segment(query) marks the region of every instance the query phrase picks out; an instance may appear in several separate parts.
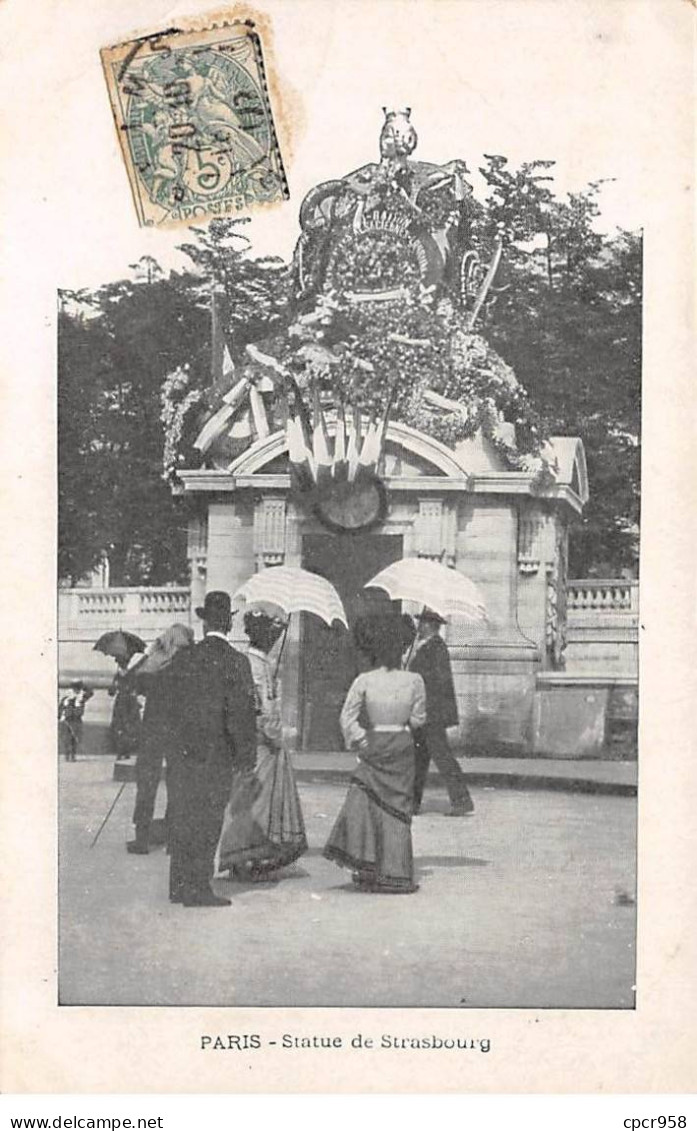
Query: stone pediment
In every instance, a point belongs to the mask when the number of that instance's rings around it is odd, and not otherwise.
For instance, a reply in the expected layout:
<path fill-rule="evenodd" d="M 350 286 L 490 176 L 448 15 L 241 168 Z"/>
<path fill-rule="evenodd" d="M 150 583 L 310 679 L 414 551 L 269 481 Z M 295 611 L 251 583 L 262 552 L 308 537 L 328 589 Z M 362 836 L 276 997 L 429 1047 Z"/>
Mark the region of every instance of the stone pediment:
<path fill-rule="evenodd" d="M 577 437 L 551 437 L 543 450 L 543 454 L 553 466 L 558 484 L 567 487 L 579 501 L 582 507 L 589 499 L 589 486 L 585 450 L 581 439 Z"/>
<path fill-rule="evenodd" d="M 462 491 L 475 494 L 542 496 L 564 502 L 579 514 L 588 499 L 588 479 L 583 444 L 578 437 L 552 437 L 542 452 L 549 468 L 549 478 L 543 487 L 538 476 L 542 465 L 541 459 L 531 459 L 530 466 L 515 470 L 508 468 L 495 444 L 479 433 L 470 439 L 459 443 L 454 450 L 410 426 L 395 421 L 388 425 L 383 459 L 379 472 L 390 490 Z M 258 439 L 225 468 L 180 471 L 179 477 L 185 491 L 230 491 L 258 486 L 264 489 L 286 489 L 290 483 L 290 465 L 286 431 L 277 431 L 272 434 Z M 329 420 L 329 435 L 333 430 L 333 422 Z"/>
<path fill-rule="evenodd" d="M 460 480 L 465 486 L 469 471 L 456 453 L 438 441 L 400 422 L 391 422 L 387 429 L 382 472 L 386 480 L 407 478 L 440 477 Z M 228 472 L 234 476 L 285 474 L 289 469 L 287 433 L 279 431 L 268 437 L 258 440 L 229 465 Z M 333 424 L 330 419 L 328 429 L 330 437 L 333 432 Z"/>

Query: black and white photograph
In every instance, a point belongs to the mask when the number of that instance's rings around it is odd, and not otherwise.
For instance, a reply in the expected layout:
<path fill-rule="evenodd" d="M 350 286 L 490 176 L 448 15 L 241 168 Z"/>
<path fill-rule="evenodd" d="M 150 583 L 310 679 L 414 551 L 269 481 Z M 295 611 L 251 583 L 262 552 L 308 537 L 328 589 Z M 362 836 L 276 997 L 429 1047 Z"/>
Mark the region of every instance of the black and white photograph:
<path fill-rule="evenodd" d="M 103 1016 L 127 1038 L 126 1007 L 160 1025 L 179 1008 L 217 1010 L 193 1042 L 204 1053 L 284 1012 L 269 1044 L 297 1050 L 349 1017 L 380 1018 L 383 1050 L 438 1049 L 439 1017 L 462 1061 L 487 1063 L 497 1015 L 633 1020 L 643 1001 L 638 917 L 653 914 L 641 880 L 641 805 L 652 806 L 656 754 L 640 721 L 653 694 L 642 677 L 646 629 L 655 631 L 655 595 L 644 606 L 645 486 L 657 465 L 645 405 L 656 362 L 645 337 L 656 231 L 650 109 L 670 64 L 656 61 L 655 81 L 632 85 L 642 61 L 654 58 L 650 29 L 670 40 L 669 3 L 382 2 L 327 5 L 311 0 L 260 0 L 258 8 L 212 12 L 199 2 L 85 7 L 67 1 L 47 11 L 46 31 L 65 32 L 71 66 L 54 59 L 61 130 L 50 159 L 66 171 L 49 206 L 62 234 L 45 275 L 54 400 L 46 389 L 55 494 L 52 601 L 56 625 L 40 661 L 53 669 L 52 751 L 44 750 L 42 792 L 55 783 L 55 1006 L 67 1017 Z M 303 1031 L 292 1015 L 325 1010 L 326 1024 Z"/>
<path fill-rule="evenodd" d="M 353 142 L 366 161 L 344 170 L 339 140 L 328 162 L 315 153 L 316 184 L 286 207 L 298 234 L 291 256 L 258 254 L 245 216 L 215 214 L 182 230 L 176 267 L 145 254 L 116 280 L 58 293 L 59 659 L 61 761 L 60 1000 L 67 1004 L 633 1008 L 634 982 L 642 281 L 642 233 L 635 215 L 604 217 L 604 188 L 622 169 L 589 163 L 573 192 L 558 187 L 554 149 L 533 137 L 525 160 L 472 151 L 465 128 L 450 128 L 445 153 L 429 138 L 415 83 L 411 106 L 373 107 L 372 133 Z M 180 85 L 169 134 L 180 136 L 187 111 L 185 62 L 154 39 L 144 48 Z M 148 96 L 130 78 L 129 96 L 141 115 Z M 182 142 L 179 164 L 199 156 Z"/>

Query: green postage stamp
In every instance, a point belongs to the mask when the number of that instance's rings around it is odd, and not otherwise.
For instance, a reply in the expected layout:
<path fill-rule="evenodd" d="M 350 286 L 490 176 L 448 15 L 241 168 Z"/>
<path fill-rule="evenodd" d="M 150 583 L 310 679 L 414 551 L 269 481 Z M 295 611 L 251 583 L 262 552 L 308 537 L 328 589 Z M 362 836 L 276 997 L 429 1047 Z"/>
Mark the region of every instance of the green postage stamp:
<path fill-rule="evenodd" d="M 226 215 L 287 198 L 288 190 L 271 109 L 260 38 L 251 21 L 197 31 L 171 29 L 102 50 L 101 54 L 118 135 L 140 223 L 149 226 L 189 223 L 209 217 Z"/>

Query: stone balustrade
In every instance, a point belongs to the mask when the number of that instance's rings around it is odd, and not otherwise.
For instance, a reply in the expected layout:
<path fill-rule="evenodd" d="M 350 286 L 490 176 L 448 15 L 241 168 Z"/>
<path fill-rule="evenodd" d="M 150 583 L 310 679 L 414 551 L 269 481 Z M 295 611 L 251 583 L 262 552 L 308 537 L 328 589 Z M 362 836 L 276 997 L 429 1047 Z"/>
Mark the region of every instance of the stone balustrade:
<path fill-rule="evenodd" d="M 95 639 L 101 632 L 119 628 L 136 631 L 138 627 L 162 630 L 178 618 L 188 623 L 190 612 L 190 592 L 188 587 L 169 587 L 155 588 L 143 587 L 139 588 L 87 589 L 59 589 L 58 598 L 59 640 L 94 633 Z"/>
<path fill-rule="evenodd" d="M 108 682 L 113 674 L 114 664 L 112 660 L 94 651 L 94 646 L 100 635 L 111 630 L 122 629 L 138 635 L 147 645 L 175 622 L 190 624 L 191 604 L 189 587 L 155 587 L 96 589 L 58 589 L 58 621 L 59 667 L 62 676 L 77 675 Z"/>
<path fill-rule="evenodd" d="M 190 609 L 190 592 L 188 588 L 165 588 L 163 589 L 144 589 L 139 591 L 140 603 L 140 610 L 143 615 L 152 615 L 165 618 L 182 617 L 188 620 Z"/>
<path fill-rule="evenodd" d="M 577 757 L 636 757 L 636 702 L 638 638 L 638 582 L 621 580 L 575 579 L 568 583 L 565 671 L 538 673 L 535 688 L 521 686 L 518 708 L 523 715 L 531 709 L 525 698 L 532 702 L 531 753 L 536 756 Z M 94 644 L 102 633 L 119 627 L 135 633 L 148 643 L 175 621 L 192 624 L 190 590 L 184 587 L 110 589 L 61 589 L 58 600 L 60 685 L 75 677 L 87 678 L 98 693 L 91 702 L 88 720 L 106 726 L 112 705 L 105 692 L 113 677 L 115 661 L 94 651 Z M 475 734 L 470 723 L 466 738 L 472 750 L 477 739 L 489 753 L 498 748 L 487 740 L 481 707 L 486 697 L 478 682 L 489 677 L 473 670 L 464 671 L 459 649 L 453 651 L 453 666 L 468 695 L 477 697 L 479 733 Z M 500 722 L 501 708 L 494 694 L 490 714 Z M 462 718 L 468 714 L 461 703 Z"/>
<path fill-rule="evenodd" d="M 629 613 L 638 613 L 638 581 L 628 580 L 579 579 L 569 581 L 567 591 L 567 606 L 569 615 L 581 610 L 593 610 Z"/>
<path fill-rule="evenodd" d="M 79 619 L 88 617 L 96 619 L 122 617 L 126 614 L 126 600 L 128 595 L 127 591 L 111 590 L 89 590 L 62 591 L 61 598 L 65 594 L 70 602 L 72 616 Z"/>
<path fill-rule="evenodd" d="M 565 669 L 569 673 L 636 677 L 638 662 L 639 582 L 631 580 L 577 579 L 569 582 L 567 590 L 567 644 L 565 654 Z"/>

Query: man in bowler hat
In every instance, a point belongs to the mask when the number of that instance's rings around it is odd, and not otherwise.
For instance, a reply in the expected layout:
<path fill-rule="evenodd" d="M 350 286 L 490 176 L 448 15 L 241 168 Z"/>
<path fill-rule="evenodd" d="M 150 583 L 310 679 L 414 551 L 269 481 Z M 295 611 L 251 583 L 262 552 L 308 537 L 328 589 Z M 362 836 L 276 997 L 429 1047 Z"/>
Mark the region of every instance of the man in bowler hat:
<path fill-rule="evenodd" d="M 232 647 L 227 638 L 232 621 L 230 596 L 221 590 L 207 593 L 204 605 L 195 610 L 204 623 L 205 638 L 189 650 L 178 667 L 176 705 L 177 749 L 171 774 L 170 900 L 188 906 L 219 907 L 229 905 L 231 901 L 215 894 L 211 888 L 215 854 L 235 773 L 247 776 L 252 787 L 256 756 L 256 720 L 253 682 L 249 662 L 246 657 Z"/>
<path fill-rule="evenodd" d="M 414 735 L 415 759 L 414 814 L 420 811 L 430 760 L 434 761 L 445 782 L 450 801 L 449 816 L 463 816 L 473 811 L 474 805 L 459 764 L 450 750 L 446 730 L 458 724 L 457 706 L 448 649 L 440 634 L 440 626 L 446 623 L 437 613 L 425 608 L 419 618 L 416 646 L 408 664 L 410 670 L 421 675 L 425 683 L 427 721 L 423 728 Z"/>

